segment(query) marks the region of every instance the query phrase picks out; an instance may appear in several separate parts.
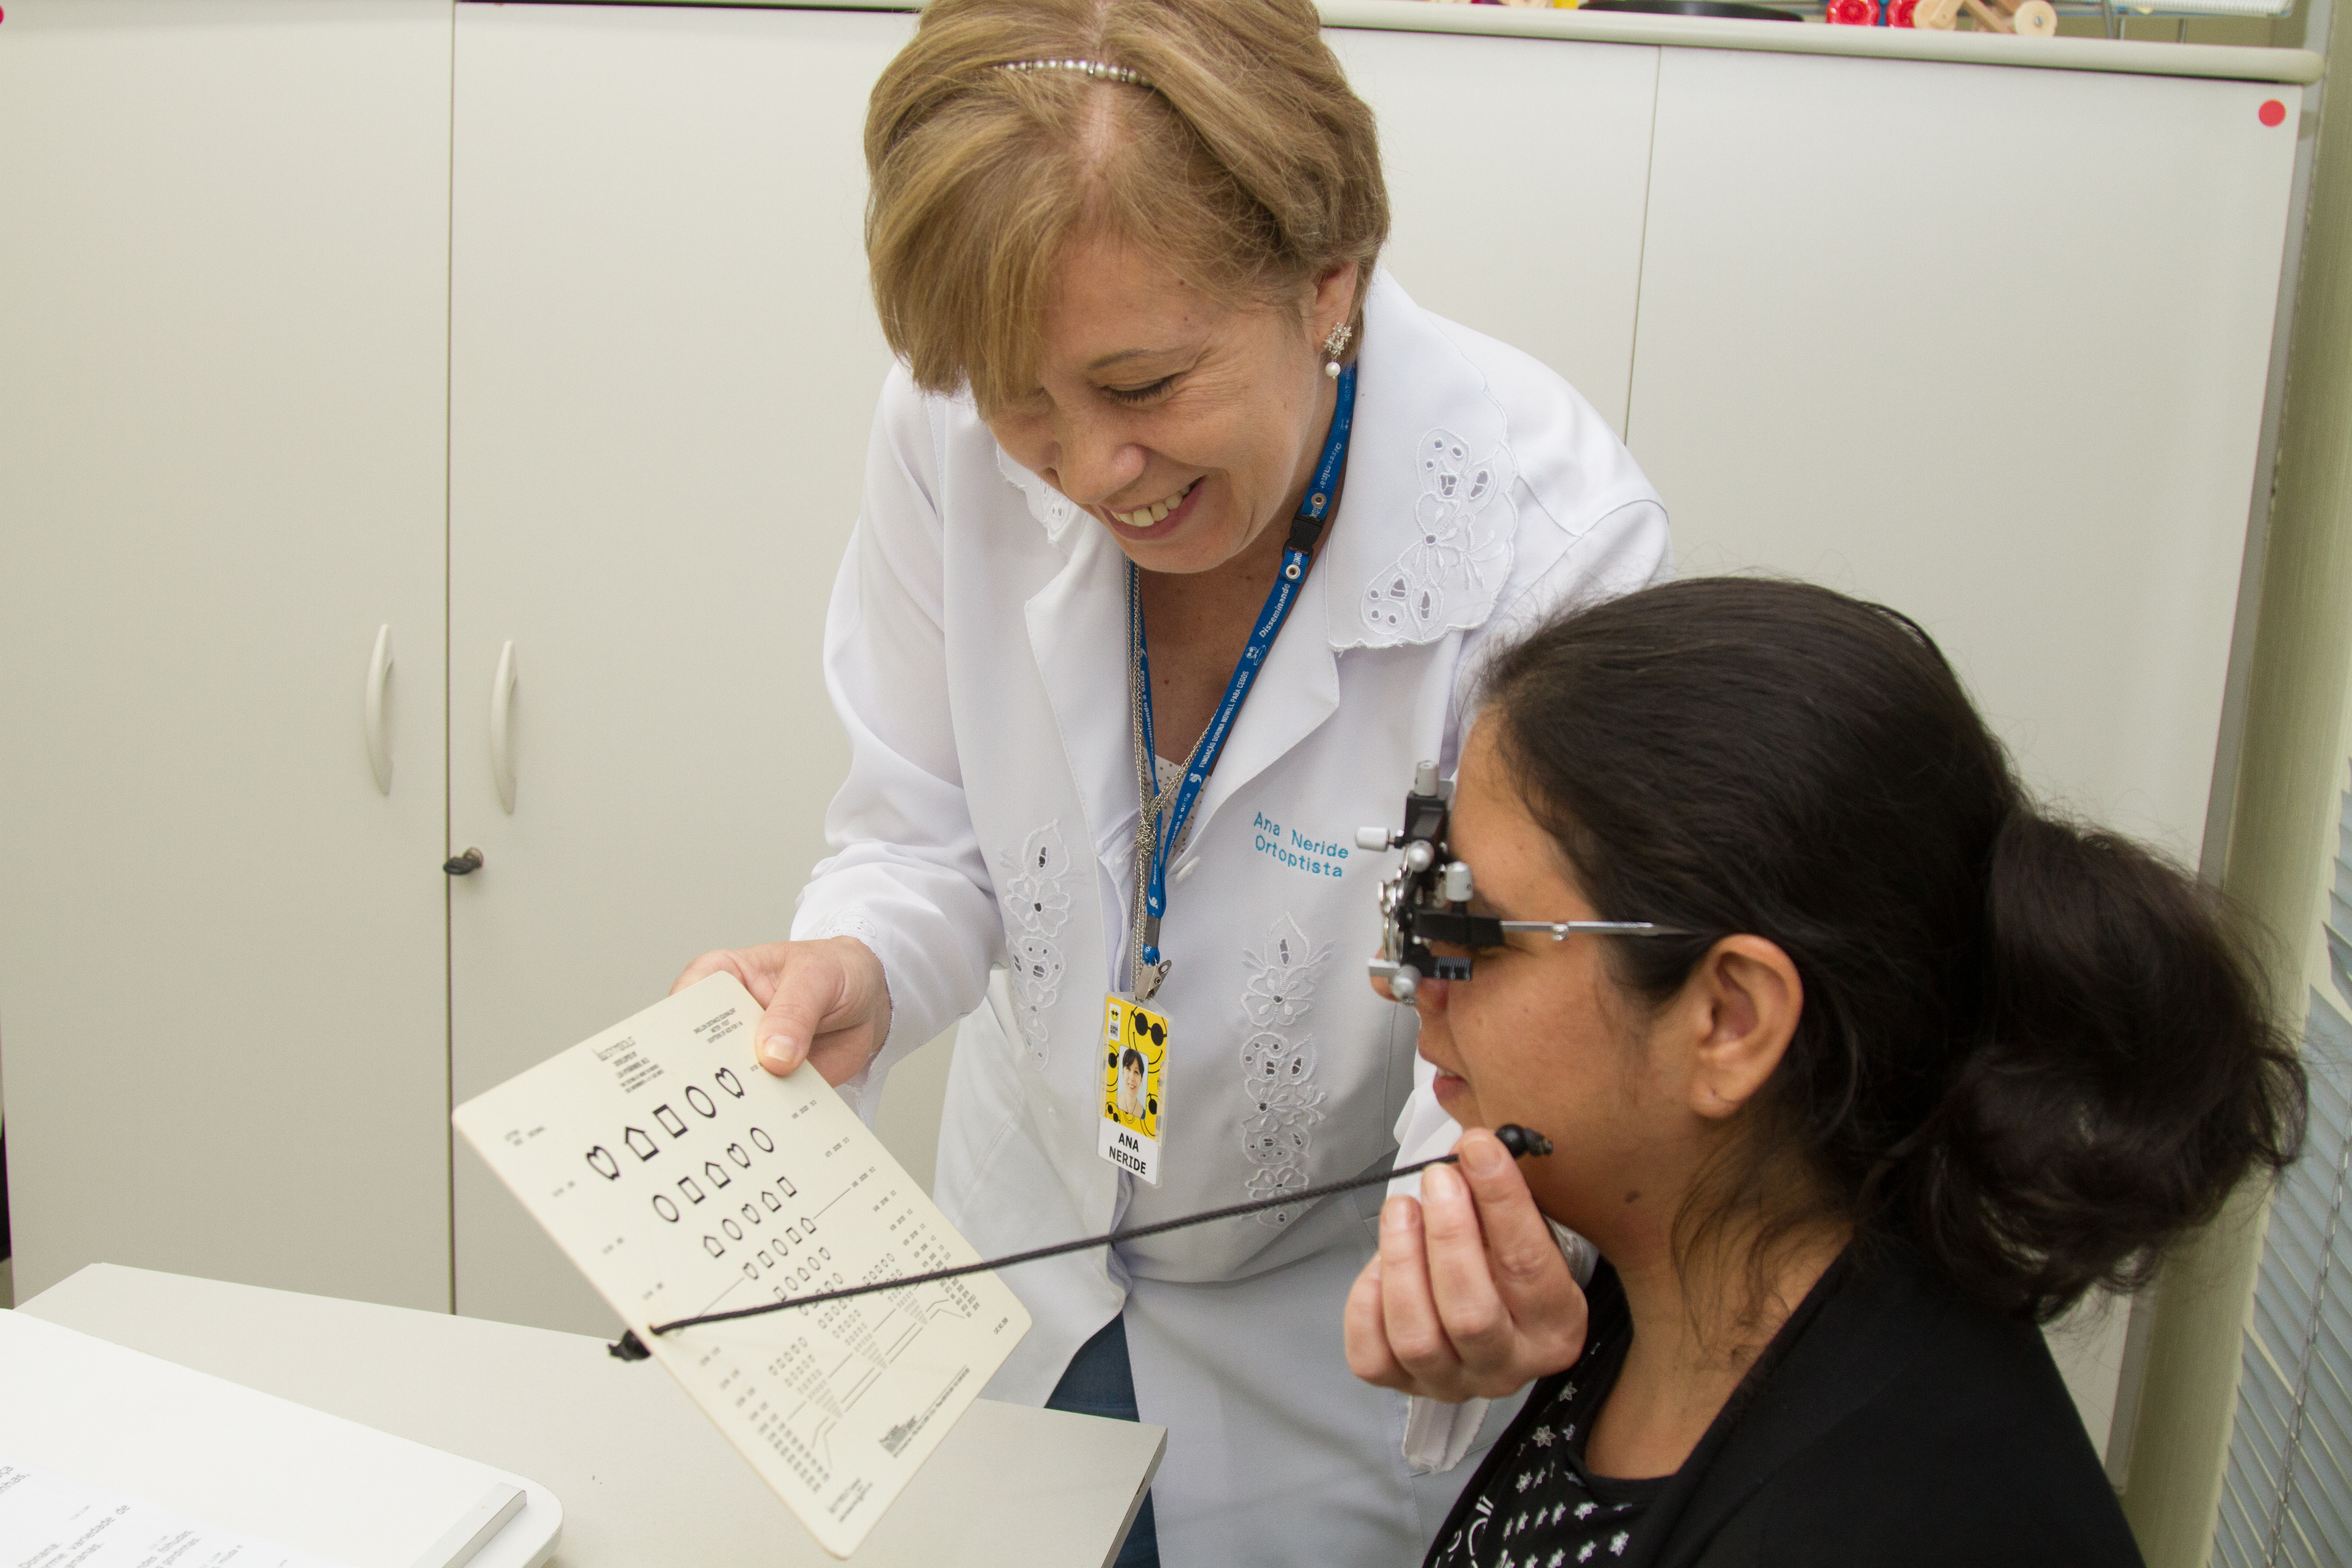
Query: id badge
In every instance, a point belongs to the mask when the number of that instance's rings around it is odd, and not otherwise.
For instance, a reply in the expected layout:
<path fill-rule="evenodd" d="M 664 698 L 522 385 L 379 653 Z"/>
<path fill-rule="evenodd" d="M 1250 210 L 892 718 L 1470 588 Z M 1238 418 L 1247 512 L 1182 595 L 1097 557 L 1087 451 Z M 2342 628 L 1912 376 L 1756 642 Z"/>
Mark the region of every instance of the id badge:
<path fill-rule="evenodd" d="M 1102 1113 L 1097 1144 L 1099 1156 L 1156 1187 L 1160 1184 L 1160 1152 L 1169 1028 L 1167 1018 L 1119 994 L 1106 997 L 1105 1052 Z"/>

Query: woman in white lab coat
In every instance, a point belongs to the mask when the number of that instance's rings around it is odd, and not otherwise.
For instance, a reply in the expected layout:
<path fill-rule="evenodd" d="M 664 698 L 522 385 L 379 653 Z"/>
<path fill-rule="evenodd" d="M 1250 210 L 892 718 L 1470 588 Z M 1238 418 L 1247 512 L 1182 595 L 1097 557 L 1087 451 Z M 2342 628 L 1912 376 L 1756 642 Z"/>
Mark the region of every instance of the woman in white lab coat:
<path fill-rule="evenodd" d="M 809 1061 L 871 1110 L 891 1065 L 962 1016 L 940 1140 L 937 1200 L 983 1256 L 1285 1193 L 1381 1167 L 1408 1121 L 1451 1131 L 1417 1081 L 1413 1018 L 1364 984 L 1383 857 L 1356 847 L 1357 826 L 1395 819 L 1418 760 L 1454 765 L 1465 674 L 1487 647 L 1571 599 L 1641 587 L 1667 570 L 1667 523 L 1652 488 L 1600 416 L 1529 356 L 1424 312 L 1375 263 L 1388 221 L 1371 115 L 1349 89 L 1306 0 L 938 0 L 876 89 L 867 132 L 870 258 L 884 329 L 900 359 L 877 411 L 862 510 L 827 615 L 824 671 L 854 757 L 827 819 L 835 850 L 802 892 L 789 942 L 704 956 L 680 982 L 731 968 L 767 1007 L 757 1044 L 772 1071 Z M 1350 1375 L 1339 1326 L 1350 1283 L 1372 1251 L 1378 1194 L 1369 1191 L 1026 1267 L 1006 1276 L 1035 1320 L 990 1396 L 1135 1415 L 1170 1429 L 1152 1502 L 1122 1562 L 1413 1563 L 1459 1487 L 1458 1474 L 1416 1485 L 1402 1451 L 1407 1402 Z M 1157 1149 L 1111 1163 L 1120 1047 L 1105 1051 L 1108 1000 L 1144 1001 L 1167 1035 L 1147 1090 Z M 1229 690 L 1237 667 L 1257 672 L 1236 712 Z M 1138 905 L 1158 863 L 1160 918 Z"/>

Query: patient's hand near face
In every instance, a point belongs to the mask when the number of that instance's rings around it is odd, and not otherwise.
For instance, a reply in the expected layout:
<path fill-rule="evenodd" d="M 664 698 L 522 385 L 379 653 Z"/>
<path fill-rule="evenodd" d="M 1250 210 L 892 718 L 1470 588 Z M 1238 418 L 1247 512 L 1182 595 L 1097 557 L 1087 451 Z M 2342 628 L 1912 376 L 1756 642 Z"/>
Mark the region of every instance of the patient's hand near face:
<path fill-rule="evenodd" d="M 1391 1197 L 1382 1210 L 1379 1250 L 1358 1279 L 1346 1306 L 1346 1348 L 1351 1370 L 1372 1384 L 1449 1402 L 1508 1395 L 1533 1379 L 1571 1365 L 1582 1350 L 1586 1323 L 1585 1300 L 1517 1165 L 1489 1131 L 1474 1127 L 1459 1142 L 1460 1166 L 1432 1166 L 1423 1174 L 1423 1198 Z"/>

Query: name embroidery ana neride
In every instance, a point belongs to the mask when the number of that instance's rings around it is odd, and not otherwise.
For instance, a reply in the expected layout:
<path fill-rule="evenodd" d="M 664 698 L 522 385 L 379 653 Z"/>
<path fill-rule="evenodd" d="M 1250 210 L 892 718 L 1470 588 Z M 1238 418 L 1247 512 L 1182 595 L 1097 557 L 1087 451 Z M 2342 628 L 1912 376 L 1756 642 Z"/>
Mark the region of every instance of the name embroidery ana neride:
<path fill-rule="evenodd" d="M 1313 1037 L 1298 1029 L 1312 1007 L 1318 972 L 1330 954 L 1331 947 L 1313 948 L 1294 917 L 1286 915 L 1272 927 L 1263 951 L 1243 952 L 1247 979 L 1241 1002 L 1253 1031 L 1239 1053 L 1251 1109 L 1241 1128 L 1244 1151 L 1253 1168 L 1246 1187 L 1251 1198 L 1271 1197 L 1308 1186 L 1307 1159 L 1315 1126 L 1324 1119 L 1325 1090 L 1313 1082 L 1318 1058 Z M 1260 1224 L 1285 1226 L 1304 1211 L 1284 1206 L 1258 1214 Z"/>
<path fill-rule="evenodd" d="M 1305 874 L 1337 879 L 1344 875 L 1349 853 L 1348 847 L 1335 840 L 1319 839 L 1286 826 L 1260 812 L 1255 813 L 1252 827 L 1254 851 Z"/>
<path fill-rule="evenodd" d="M 1056 1002 L 1066 963 L 1057 936 L 1069 918 L 1073 901 L 1069 857 L 1056 823 L 1050 823 L 1030 834 L 1017 857 L 1000 858 L 1005 873 L 999 895 L 1005 912 L 1009 977 L 1017 1018 L 1034 1066 L 1045 1065 L 1050 1010 Z"/>
<path fill-rule="evenodd" d="M 1367 587 L 1362 614 L 1366 625 L 1380 641 L 1421 640 L 1446 629 L 1465 629 L 1483 621 L 1510 569 L 1517 512 L 1509 493 L 1516 476 L 1515 459 L 1506 446 L 1473 459 L 1465 440 L 1441 427 L 1422 438 L 1416 458 L 1422 487 L 1415 504 L 1420 537 Z"/>

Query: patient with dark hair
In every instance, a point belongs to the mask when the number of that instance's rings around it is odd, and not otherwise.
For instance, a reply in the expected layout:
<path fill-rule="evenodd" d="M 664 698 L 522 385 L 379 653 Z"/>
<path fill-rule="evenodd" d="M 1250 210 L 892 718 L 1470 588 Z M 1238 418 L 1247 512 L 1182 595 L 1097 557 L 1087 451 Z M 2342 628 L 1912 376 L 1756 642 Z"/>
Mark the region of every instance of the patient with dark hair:
<path fill-rule="evenodd" d="M 1460 762 L 1449 845 L 1474 875 L 1474 911 L 1517 921 L 1654 921 L 1649 934 L 1511 932 L 1459 982 L 1423 981 L 1414 1001 L 1443 1104 L 1465 1129 L 1459 1166 L 1427 1171 L 1420 1200 L 1392 1197 L 1346 1318 L 1349 1363 L 1370 1382 L 1448 1400 L 1507 1394 L 1536 1379 L 1522 1411 L 1471 1478 L 1428 1554 L 1430 1565 L 1708 1564 L 2096 1568 L 2141 1559 L 2039 1329 L 2096 1286 L 2132 1289 L 2243 1180 L 2274 1174 L 2300 1142 L 2305 1081 L 2248 953 L 2206 889 L 2136 844 L 2042 814 L 1929 637 L 1898 613 L 1796 583 L 1699 578 L 1570 613 L 1498 658 Z M 1512 1121 L 1549 1134 L 1557 1152 L 1516 1165 L 1487 1130 Z M 1602 1260 L 1580 1289 L 1546 1219 L 1589 1237 Z"/>

